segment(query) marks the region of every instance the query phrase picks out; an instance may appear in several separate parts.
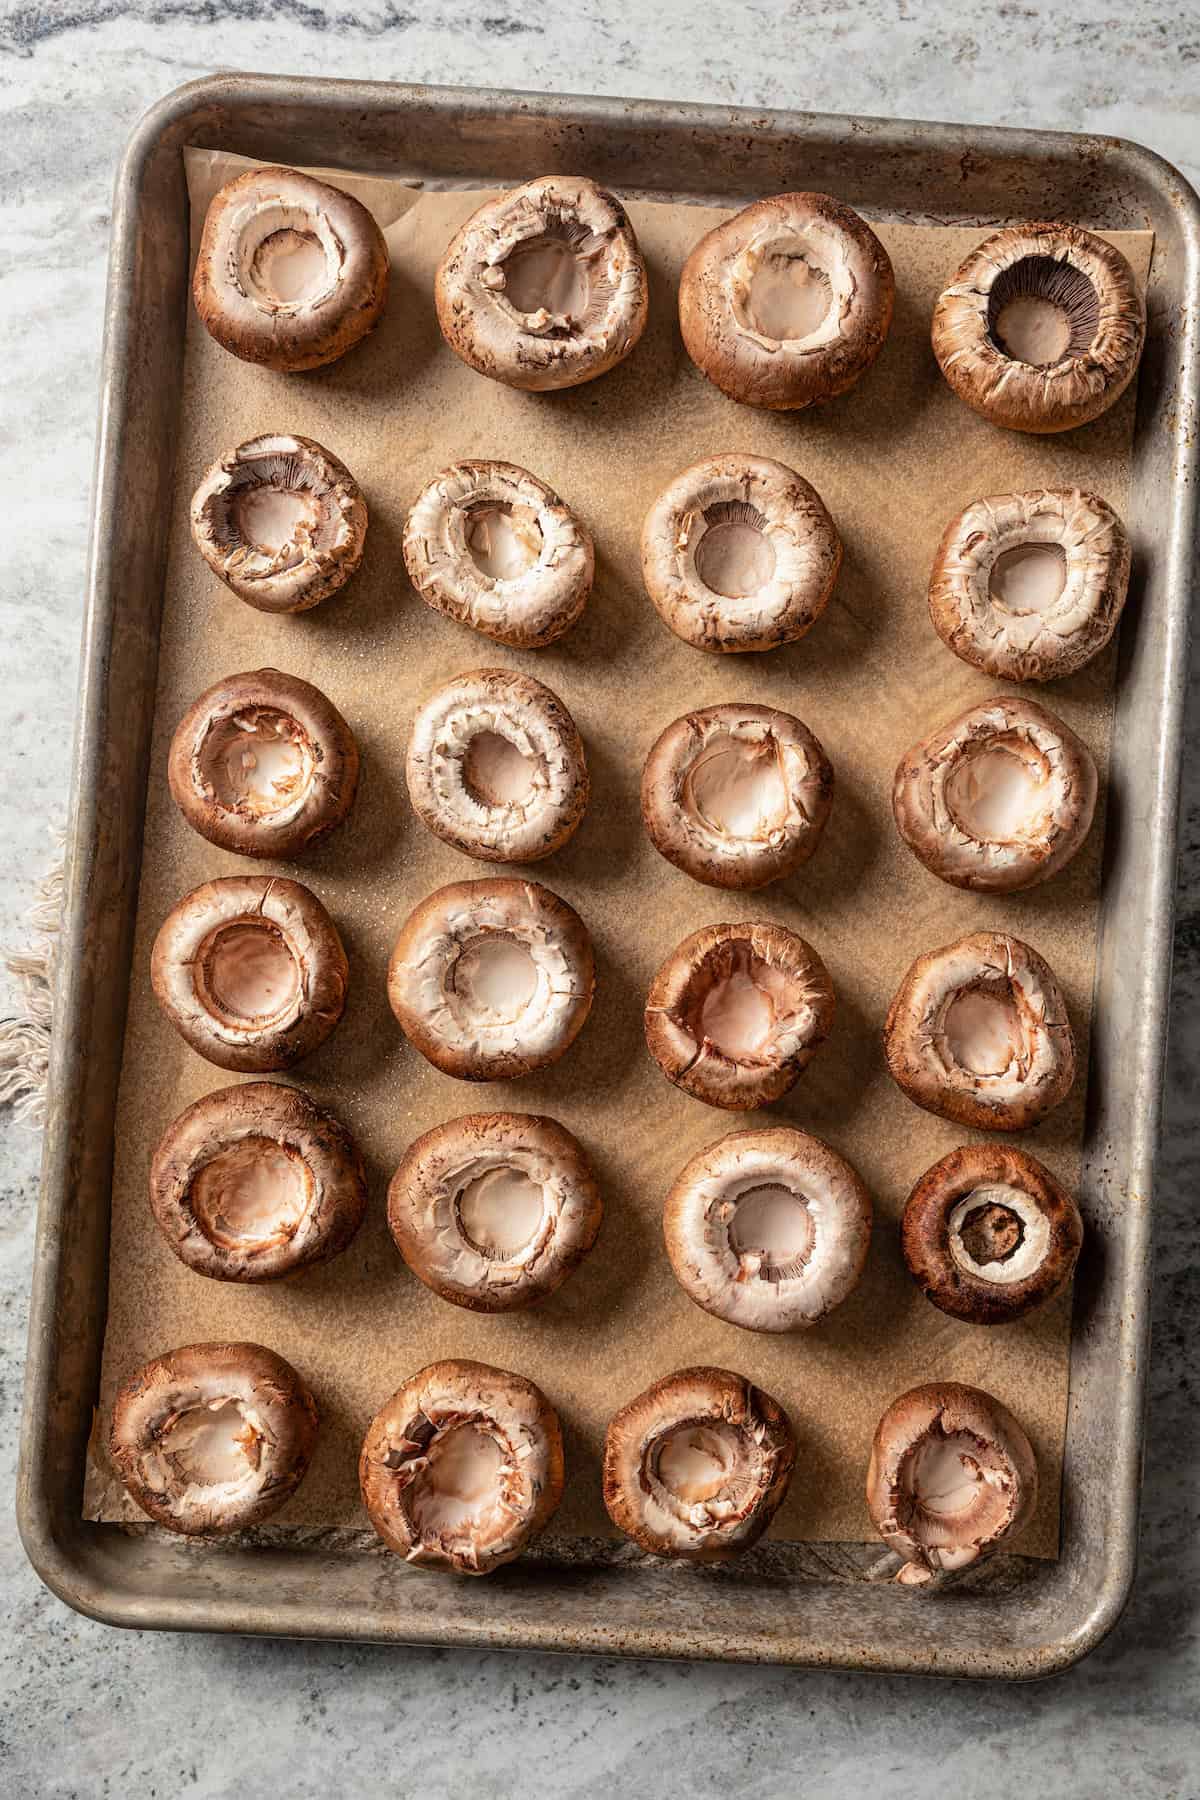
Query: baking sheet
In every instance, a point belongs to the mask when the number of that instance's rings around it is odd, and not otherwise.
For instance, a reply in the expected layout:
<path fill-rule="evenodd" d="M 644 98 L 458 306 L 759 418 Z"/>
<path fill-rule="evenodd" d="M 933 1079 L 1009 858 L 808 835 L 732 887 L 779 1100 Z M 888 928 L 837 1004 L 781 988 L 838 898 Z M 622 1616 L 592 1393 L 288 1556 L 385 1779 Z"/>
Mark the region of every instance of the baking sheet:
<path fill-rule="evenodd" d="M 1087 484 L 1125 508 L 1133 396 L 1087 431 L 1044 441 L 998 433 L 967 412 L 939 379 L 926 336 L 933 298 L 978 231 L 881 226 L 898 274 L 897 320 L 880 362 L 855 392 L 818 413 L 760 416 L 724 399 L 690 367 L 677 337 L 672 296 L 684 254 L 722 211 L 635 203 L 629 207 L 651 270 L 651 324 L 630 362 L 599 382 L 562 395 L 520 395 L 477 378 L 442 345 L 432 308 L 432 272 L 450 234 L 482 197 L 337 176 L 377 212 L 393 253 L 393 290 L 380 331 L 338 365 L 305 377 L 276 376 L 229 359 L 190 317 L 135 967 L 118 1122 L 103 1417 L 117 1382 L 151 1354 L 200 1337 L 255 1337 L 293 1360 L 317 1391 L 324 1427 L 311 1474 L 278 1523 L 361 1525 L 355 1467 L 366 1421 L 403 1377 L 438 1355 L 478 1356 L 538 1379 L 563 1415 L 570 1477 L 555 1533 L 609 1535 L 598 1486 L 603 1425 L 615 1406 L 669 1368 L 710 1360 L 745 1372 L 786 1404 L 801 1442 L 796 1479 L 772 1535 L 822 1541 L 871 1537 L 861 1491 L 873 1422 L 896 1392 L 935 1375 L 977 1382 L 1011 1404 L 1031 1434 L 1043 1480 L 1038 1513 L 1020 1548 L 1054 1555 L 1067 1376 L 1068 1302 L 1015 1327 L 990 1332 L 948 1320 L 920 1298 L 900 1263 L 895 1223 L 913 1179 L 968 1134 L 912 1108 L 885 1076 L 878 1032 L 894 985 L 917 952 L 978 926 L 1012 929 L 1044 952 L 1064 984 L 1085 1065 L 1101 830 L 1050 888 L 1007 900 L 959 894 L 929 877 L 895 838 L 888 799 L 894 762 L 914 738 L 999 687 L 947 653 L 929 627 L 923 589 L 942 525 L 974 495 L 1039 484 Z M 353 1247 L 333 1264 L 259 1291 L 203 1281 L 174 1260 L 151 1223 L 144 1185 L 153 1143 L 183 1105 L 232 1079 L 188 1052 L 152 1003 L 147 972 L 151 939 L 169 905 L 200 880 L 246 866 L 186 830 L 162 777 L 170 732 L 192 698 L 219 676 L 270 662 L 317 682 L 346 714 L 364 750 L 364 778 L 352 823 L 292 872 L 315 888 L 340 924 L 352 964 L 350 1006 L 334 1038 L 290 1078 L 338 1111 L 360 1140 L 373 1178 L 370 1216 Z M 420 696 L 455 673 L 483 666 L 520 667 L 548 682 L 571 707 L 589 749 L 593 803 L 573 843 L 530 871 L 578 907 L 596 941 L 600 985 L 591 1020 L 563 1062 L 522 1082 L 470 1088 L 437 1074 L 405 1045 L 387 1007 L 383 978 L 391 944 L 411 905 L 441 882 L 487 872 L 425 833 L 408 807 L 402 772 L 408 725 Z M 767 1339 L 708 1318 L 675 1287 L 659 1238 L 662 1197 L 681 1163 L 725 1130 L 783 1119 L 822 1135 L 858 1166 L 877 1199 L 877 1232 L 863 1286 L 826 1324 L 802 1337 Z M 505 1108 L 551 1112 L 580 1137 L 598 1170 L 608 1210 L 596 1251 L 562 1291 L 535 1312 L 488 1319 L 445 1305 L 405 1271 L 385 1229 L 385 1184 L 411 1137 L 459 1112 Z M 847 558 L 829 611 L 806 641 L 764 657 L 710 658 L 683 645 L 664 628 L 641 588 L 636 544 L 644 511 L 669 476 L 702 454 L 749 449 L 795 465 L 821 492 L 843 536 Z M 725 896 L 692 883 L 657 857 L 641 831 L 636 800 L 641 763 L 658 730 L 680 711 L 726 699 L 766 701 L 797 713 L 821 737 L 838 776 L 833 815 L 818 856 L 793 880 L 752 896 Z M 651 974 L 682 935 L 723 917 L 790 923 L 820 949 L 839 993 L 835 1034 L 790 1096 L 767 1114 L 722 1115 L 671 1089 L 645 1055 L 639 1014 Z M 581 627 L 547 651 L 512 653 L 429 612 L 409 589 L 398 547 L 406 507 L 431 472 L 460 456 L 507 457 L 543 476 L 578 509 L 597 537 L 597 586 Z M 189 541 L 186 503 L 203 470 L 222 449 L 268 428 L 312 434 L 347 461 L 372 508 L 364 567 L 339 597 L 296 619 L 246 609 L 209 574 Z M 1106 764 L 1113 654 L 1043 695 Z M 1083 1088 L 1024 1142 L 1070 1184 L 1077 1177 Z M 244 161 L 188 151 L 194 243 L 207 199 Z M 140 1516 L 102 1477 L 87 1495 L 90 1517 Z M 1145 279 L 1151 235 L 1111 234 Z"/>

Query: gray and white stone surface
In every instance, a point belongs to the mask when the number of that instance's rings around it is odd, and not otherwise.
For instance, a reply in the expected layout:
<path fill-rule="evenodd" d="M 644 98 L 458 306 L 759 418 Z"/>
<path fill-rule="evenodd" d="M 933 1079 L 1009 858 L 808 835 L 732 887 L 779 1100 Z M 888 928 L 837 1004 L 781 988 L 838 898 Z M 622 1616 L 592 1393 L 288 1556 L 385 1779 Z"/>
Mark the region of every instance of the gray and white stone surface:
<path fill-rule="evenodd" d="M 1200 1308 L 1195 1200 L 1200 1166 L 1200 692 L 1193 693 L 1184 795 L 1172 1046 L 1156 1228 L 1155 1321 L 1141 1567 L 1130 1611 L 1108 1641 L 1078 1670 L 1025 1689 L 758 1670 L 115 1633 L 72 1614 L 38 1584 L 10 1526 L 38 1154 L 36 1137 L 0 1119 L 0 1492 L 10 1528 L 0 1530 L 0 1793 L 27 1796 L 464 1795 L 836 1796 L 1039 1795 L 1191 1800 L 1200 1793 L 1197 1500 L 1200 1457 L 1193 1330 Z M 121 146 L 139 112 L 169 88 L 219 67 L 646 96 L 1097 130 L 1150 144 L 1200 186 L 1200 14 L 1194 4 L 981 5 L 978 0 L 730 0 L 706 8 L 691 0 L 572 0 L 535 10 L 511 0 L 305 0 L 3 0 L 0 6 L 0 499 L 7 549 L 0 580 L 0 937 L 12 942 L 51 852 L 50 827 L 64 816 L 74 712 L 111 182 Z"/>

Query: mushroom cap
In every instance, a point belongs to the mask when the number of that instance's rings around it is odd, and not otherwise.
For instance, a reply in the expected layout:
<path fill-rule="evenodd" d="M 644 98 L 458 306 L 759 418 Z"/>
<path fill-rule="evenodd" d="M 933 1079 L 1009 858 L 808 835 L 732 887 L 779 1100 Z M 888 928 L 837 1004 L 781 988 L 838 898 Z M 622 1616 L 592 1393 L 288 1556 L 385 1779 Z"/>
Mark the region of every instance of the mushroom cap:
<path fill-rule="evenodd" d="M 670 629 L 691 646 L 717 654 L 768 650 L 803 637 L 825 610 L 842 561 L 842 546 L 834 525 L 817 491 L 793 469 L 767 458 L 731 452 L 705 459 L 679 473 L 658 496 L 645 518 L 641 542 L 643 578 L 651 600 Z"/>
<path fill-rule="evenodd" d="M 558 1060 L 574 1041 L 590 1010 L 595 986 L 594 958 L 588 931 L 574 908 L 542 885 L 510 877 L 452 883 L 435 891 L 413 909 L 402 928 L 388 967 L 388 995 L 392 1010 L 411 1044 L 443 1073 L 465 1080 L 511 1080 Z"/>
<path fill-rule="evenodd" d="M 584 746 L 569 710 L 550 688 L 530 677 L 499 669 L 480 669 L 457 676 L 425 700 L 415 715 L 406 762 L 407 783 L 412 806 L 428 829 L 467 855 L 489 862 L 532 862 L 552 854 L 572 836 L 584 814 L 590 794 Z"/>
<path fill-rule="evenodd" d="M 603 1211 L 600 1193 L 581 1145 L 573 1135 L 553 1119 L 522 1113 L 468 1114 L 433 1128 L 410 1145 L 388 1189 L 388 1223 L 397 1247 L 411 1271 L 443 1299 L 473 1311 L 496 1313 L 527 1306 L 558 1290 L 595 1243 Z"/>
<path fill-rule="evenodd" d="M 340 589 L 362 563 L 368 512 L 359 487 L 343 462 L 314 440 L 294 434 L 267 433 L 247 441 L 224 453 L 207 471 L 192 497 L 190 517 L 193 540 L 212 572 L 243 601 L 261 611 L 286 614 L 310 609 Z"/>
<path fill-rule="evenodd" d="M 691 359 L 714 384 L 738 402 L 773 409 L 798 409 L 836 396 L 854 385 L 878 357 L 891 323 L 895 285 L 891 262 L 879 239 L 855 212 L 828 196 L 816 193 L 792 193 L 761 199 L 707 232 L 690 253 L 679 281 L 679 315 L 683 341 Z"/>
<path fill-rule="evenodd" d="M 651 985 L 644 1016 L 649 1052 L 670 1081 L 706 1104 L 736 1110 L 768 1105 L 790 1089 L 831 1030 L 835 1008 L 834 990 L 825 966 L 812 946 L 789 929 L 769 922 L 739 922 L 708 926 L 684 939 L 661 966 Z"/>
<path fill-rule="evenodd" d="M 695 880 L 720 889 L 754 889 L 789 875 L 808 860 L 819 843 L 832 803 L 834 773 L 818 739 L 797 717 L 768 706 L 728 703 L 697 710 L 675 720 L 659 736 L 646 759 L 641 786 L 641 808 L 647 832 L 659 854 Z"/>
<path fill-rule="evenodd" d="M 982 1390 L 954 1382 L 939 1382 L 916 1387 L 893 1400 L 876 1428 L 867 1477 L 866 1499 L 875 1530 L 905 1562 L 896 1578 L 904 1585 L 923 1585 L 939 1575 L 967 1569 L 1016 1536 L 1031 1520 L 1037 1497 L 1037 1469 L 1033 1451 L 1023 1428 L 1003 1404 Z"/>
<path fill-rule="evenodd" d="M 795 1438 L 786 1412 L 774 1398 L 740 1375 L 716 1367 L 692 1367 L 665 1376 L 616 1412 L 607 1427 L 603 1468 L 603 1498 L 613 1523 L 648 1553 L 696 1562 L 723 1562 L 753 1544 L 767 1528 L 786 1495 L 795 1461 Z"/>
<path fill-rule="evenodd" d="M 1075 1078 L 1075 1046 L 1064 997 L 1051 968 L 1031 946 L 1007 934 L 979 932 L 922 955 L 909 968 L 890 1006 L 885 1029 L 885 1052 L 890 1075 L 915 1104 L 935 1114 L 976 1129 L 1014 1131 L 1033 1125 L 1066 1098 Z"/>
<path fill-rule="evenodd" d="M 331 701 L 310 683 L 271 668 L 227 676 L 198 696 L 179 723 L 169 749 L 167 773 L 171 795 L 191 828 L 220 847 L 254 857 L 294 857 L 342 823 L 352 809 L 358 781 L 359 753 L 351 728 Z"/>
<path fill-rule="evenodd" d="M 287 372 L 311 369 L 337 360 L 375 326 L 386 304 L 390 256 L 381 230 L 368 209 L 346 191 L 284 166 L 251 169 L 222 186 L 208 206 L 193 281 L 194 302 L 205 328 L 224 349 L 243 360 Z M 276 284 L 290 262 L 282 288 Z"/>
<path fill-rule="evenodd" d="M 1035 223 L 1011 226 L 989 237 L 968 256 L 936 303 L 932 326 L 933 349 L 944 376 L 959 398 L 996 425 L 1033 433 L 1058 432 L 1088 423 L 1109 408 L 1131 382 L 1145 341 L 1145 306 L 1130 265 L 1118 250 L 1092 233 L 1073 225 Z M 1033 307 L 1062 321 L 1061 342 L 1047 348 L 1049 362 L 1031 361 L 1006 351 L 1001 328 L 1007 307 Z"/>
<path fill-rule="evenodd" d="M 435 297 L 439 324 L 448 346 L 476 371 L 521 390 L 542 391 L 573 387 L 602 375 L 630 354 L 643 332 L 649 307 L 646 268 L 633 229 L 621 204 L 612 194 L 583 177 L 545 175 L 483 204 L 455 234 L 435 274 Z"/>
<path fill-rule="evenodd" d="M 588 530 L 555 491 L 528 471 L 508 462 L 463 460 L 439 472 L 420 491 L 408 515 L 403 532 L 403 556 L 411 582 L 427 605 L 457 622 L 517 649 L 539 648 L 557 640 L 576 624 L 585 609 L 594 577 L 594 546 Z"/>
<path fill-rule="evenodd" d="M 152 1215 L 171 1251 L 194 1272 L 220 1281 L 265 1283 L 340 1254 L 356 1234 L 365 1212 L 367 1193 L 362 1158 L 346 1127 L 300 1090 L 268 1082 L 251 1082 L 210 1092 L 179 1114 L 160 1139 L 151 1162 L 149 1187 Z"/>
<path fill-rule="evenodd" d="M 226 1533 L 258 1524 L 283 1506 L 305 1475 L 315 1446 L 319 1415 L 313 1396 L 296 1370 L 280 1356 L 257 1343 L 223 1342 L 186 1345 L 149 1361 L 120 1387 L 114 1402 L 109 1441 L 110 1454 L 122 1482 L 138 1505 L 159 1525 L 184 1535 Z"/>
<path fill-rule="evenodd" d="M 411 1563 L 483 1576 L 519 1555 L 530 1538 L 542 1530 L 560 1502 L 563 1485 L 563 1447 L 557 1413 L 536 1385 L 519 1375 L 470 1360 L 446 1360 L 430 1365 L 407 1380 L 377 1413 L 366 1434 L 359 1463 L 360 1490 L 373 1526 L 385 1543 Z"/>
<path fill-rule="evenodd" d="M 701 1151 L 684 1166 L 667 1196 L 663 1223 L 667 1250 L 677 1281 L 701 1308 L 733 1324 L 762 1332 L 791 1332 L 812 1326 L 845 1300 L 859 1282 L 868 1254 L 872 1224 L 872 1199 L 854 1168 L 820 1139 L 789 1127 L 732 1132 Z"/>
<path fill-rule="evenodd" d="M 1021 1318 L 1058 1294 L 1071 1278 L 1083 1240 L 1083 1224 L 1076 1202 L 1044 1165 L 1024 1151 L 1002 1144 L 963 1146 L 944 1157 L 921 1176 L 909 1196 L 903 1217 L 901 1239 L 906 1266 L 928 1300 L 948 1315 L 979 1325 L 997 1325 Z"/>
<path fill-rule="evenodd" d="M 280 877 L 249 875 L 214 879 L 189 892 L 169 912 L 155 939 L 151 961 L 152 988 L 160 1006 L 190 1048 L 220 1068 L 259 1074 L 288 1067 L 322 1044 L 342 1016 L 348 981 L 348 965 L 337 929 L 319 899 L 305 885 Z"/>
<path fill-rule="evenodd" d="M 960 659 L 998 678 L 1020 681 L 1046 681 L 1072 674 L 1096 657 L 1113 636 L 1126 600 L 1131 562 L 1130 544 L 1119 517 L 1100 496 L 1078 490 L 1041 490 L 975 500 L 949 524 L 943 534 L 930 577 L 929 606 L 934 629 Z"/>
<path fill-rule="evenodd" d="M 1052 877 L 1072 859 L 1089 833 L 1099 785 L 1096 765 L 1086 745 L 1056 715 L 1025 699 L 1000 696 L 967 709 L 907 751 L 896 769 L 891 803 L 899 834 L 926 868 L 949 885 L 982 892 L 1011 892 L 1036 886 Z"/>

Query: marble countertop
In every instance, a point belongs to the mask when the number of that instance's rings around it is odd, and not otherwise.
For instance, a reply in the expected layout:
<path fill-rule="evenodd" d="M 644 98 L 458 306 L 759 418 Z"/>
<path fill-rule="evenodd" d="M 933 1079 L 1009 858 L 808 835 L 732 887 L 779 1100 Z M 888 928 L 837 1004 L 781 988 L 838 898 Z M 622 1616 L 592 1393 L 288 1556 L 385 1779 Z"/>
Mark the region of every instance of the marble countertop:
<path fill-rule="evenodd" d="M 1200 706 L 1192 705 L 1184 799 L 1173 1030 L 1156 1230 L 1155 1321 L 1141 1567 L 1130 1611 L 1106 1643 L 1076 1671 L 1030 1690 L 749 1669 L 116 1633 L 72 1614 L 40 1586 L 11 1531 L 0 1532 L 0 1790 L 20 1796 L 338 1794 L 471 1795 L 652 1793 L 659 1796 L 924 1794 L 933 1775 L 955 1795 L 1193 1797 L 1200 1793 L 1197 1476 L 1200 1466 L 1192 1335 L 1200 1301 L 1195 1212 L 1200 1150 Z M 910 0 L 732 0 L 706 13 L 691 0 L 577 0 L 535 12 L 510 0 L 485 0 L 481 12 L 442 0 L 5 0 L 0 6 L 0 492 L 20 504 L 22 558 L 7 558 L 0 586 L 0 938 L 11 943 L 52 850 L 50 830 L 64 815 L 74 709 L 111 182 L 120 148 L 139 113 L 166 90 L 218 67 L 634 95 L 1098 130 L 1152 145 L 1200 186 L 1200 16 L 1189 3 L 1076 4 L 1054 13 L 1029 6 Z M 0 1493 L 10 1514 L 38 1160 L 37 1137 L 0 1116 Z"/>

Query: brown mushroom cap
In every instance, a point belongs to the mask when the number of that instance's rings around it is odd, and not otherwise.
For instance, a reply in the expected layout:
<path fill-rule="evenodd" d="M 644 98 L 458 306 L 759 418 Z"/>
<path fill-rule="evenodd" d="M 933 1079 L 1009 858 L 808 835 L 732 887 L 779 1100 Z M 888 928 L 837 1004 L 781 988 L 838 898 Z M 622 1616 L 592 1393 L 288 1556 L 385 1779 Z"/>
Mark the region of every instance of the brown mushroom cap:
<path fill-rule="evenodd" d="M 790 1089 L 831 1030 L 835 1008 L 833 985 L 817 952 L 795 932 L 766 921 L 716 924 L 688 936 L 666 960 L 652 982 L 645 1011 L 645 1031 L 649 1052 L 670 1081 L 706 1104 L 734 1110 L 769 1105 Z"/>
<path fill-rule="evenodd" d="M 916 959 L 892 1000 L 885 1029 L 885 1051 L 890 1074 L 910 1099 L 927 1111 L 976 1129 L 1014 1131 L 1033 1125 L 1067 1097 L 1076 1075 L 1074 1041 L 1063 994 L 1049 965 L 1028 944 L 1006 934 L 974 933 Z"/>
<path fill-rule="evenodd" d="M 800 720 L 773 707 L 730 703 L 694 711 L 677 719 L 660 735 L 647 757 L 641 784 L 641 808 L 647 832 L 659 853 L 695 880 L 721 889 L 754 889 L 789 875 L 808 860 L 819 842 L 832 804 L 833 771 L 818 739 Z"/>
<path fill-rule="evenodd" d="M 354 736 L 340 712 L 319 689 L 296 677 L 268 668 L 226 677 L 200 695 L 180 721 L 170 747 L 167 770 L 171 794 L 190 827 L 215 845 L 253 857 L 295 857 L 341 823 L 351 811 L 358 782 L 359 756 Z"/>
<path fill-rule="evenodd" d="M 786 1413 L 775 1399 L 740 1375 L 715 1367 L 693 1367 L 667 1375 L 620 1409 L 611 1419 L 606 1433 L 603 1472 L 603 1499 L 614 1524 L 648 1553 L 696 1562 L 726 1561 L 755 1542 L 766 1530 L 787 1493 L 795 1460 L 795 1438 Z"/>
<path fill-rule="evenodd" d="M 411 1044 L 442 1072 L 465 1081 L 511 1080 L 558 1060 L 573 1043 L 590 1010 L 595 984 L 593 951 L 586 927 L 572 906 L 538 883 L 508 877 L 448 884 L 415 906 L 400 932 L 388 969 L 388 998 L 394 1013 Z"/>
<path fill-rule="evenodd" d="M 798 409 L 836 396 L 854 385 L 877 358 L 891 325 L 895 278 L 886 250 L 865 222 L 849 208 L 821 193 L 790 193 L 760 200 L 706 233 L 689 255 L 680 279 L 678 316 L 688 356 L 715 385 L 738 402 L 774 409 Z"/>
<path fill-rule="evenodd" d="M 476 371 L 519 389 L 539 391 L 567 388 L 592 380 L 622 361 L 640 339 L 648 313 L 646 267 L 625 211 L 615 196 L 582 177 L 546 176 L 515 188 L 482 205 L 455 234 L 435 274 L 435 295 L 439 324 L 448 346 Z"/>
<path fill-rule="evenodd" d="M 1083 1225 L 1077 1204 L 1046 1167 L 1023 1150 L 988 1143 L 963 1147 L 942 1158 L 919 1179 L 908 1198 L 902 1222 L 902 1249 L 909 1272 L 930 1302 L 951 1316 L 982 1325 L 1002 1324 L 1026 1315 L 1058 1294 L 1071 1278 L 1082 1243 Z"/>
<path fill-rule="evenodd" d="M 311 369 L 337 360 L 376 325 L 387 299 L 390 254 L 374 216 L 355 198 L 339 188 L 287 167 L 251 169 L 222 186 L 208 206 L 193 281 L 195 308 L 208 331 L 223 348 L 243 360 L 283 372 Z"/>
<path fill-rule="evenodd" d="M 421 598 L 436 611 L 491 638 L 519 649 L 541 648 L 559 638 L 578 622 L 586 605 L 594 578 L 594 549 L 590 533 L 557 493 L 527 470 L 506 462 L 468 460 L 453 464 L 432 478 L 418 495 L 408 515 L 403 533 L 403 554 L 409 577 Z"/>
<path fill-rule="evenodd" d="M 243 601 L 263 612 L 292 613 L 310 609 L 340 589 L 362 563 L 368 512 L 358 485 L 342 462 L 314 440 L 293 434 L 272 433 L 253 438 L 224 453 L 208 470 L 192 497 L 190 517 L 193 540 L 212 572 Z"/>
<path fill-rule="evenodd" d="M 1126 599 L 1131 563 L 1130 544 L 1118 515 L 1099 496 L 1078 490 L 1041 490 L 976 500 L 950 522 L 943 535 L 930 577 L 929 606 L 934 629 L 960 659 L 1000 679 L 1046 681 L 1074 673 L 1098 655 L 1114 634 Z"/>
<path fill-rule="evenodd" d="M 853 1167 L 819 1139 L 788 1127 L 733 1132 L 707 1147 L 685 1165 L 668 1194 L 663 1221 L 667 1250 L 676 1279 L 698 1306 L 726 1321 L 755 1331 L 788 1332 L 811 1327 L 846 1299 L 859 1282 L 869 1249 L 872 1221 L 871 1196 Z"/>
<path fill-rule="evenodd" d="M 969 708 L 908 750 L 896 770 L 891 801 L 898 830 L 910 849 L 932 873 L 953 886 L 984 892 L 1012 892 L 1048 881 L 1075 856 L 1091 827 L 1098 787 L 1097 768 L 1086 745 L 1057 717 L 1031 701 L 1001 696 Z"/>
<path fill-rule="evenodd" d="M 1134 378 L 1145 339 L 1145 307 L 1130 265 L 1118 250 L 1087 230 L 1064 224 L 1021 224 L 993 234 L 964 261 L 934 307 L 932 347 L 945 377 L 959 398 L 996 425 L 1034 433 L 1052 433 L 1087 424 L 1109 408 Z"/>
<path fill-rule="evenodd" d="M 150 1202 L 155 1221 L 172 1251 L 193 1271 L 218 1280 L 251 1283 L 271 1281 L 342 1253 L 357 1232 L 365 1212 L 367 1193 L 361 1156 L 347 1129 L 300 1090 L 266 1082 L 252 1082 L 211 1092 L 183 1111 L 167 1129 L 154 1152 L 150 1173 Z"/>
<path fill-rule="evenodd" d="M 423 702 L 415 717 L 406 760 L 407 784 L 412 805 L 427 828 L 466 854 L 490 862 L 528 862 L 542 859 L 560 848 L 576 830 L 588 803 L 589 781 L 583 743 L 569 710 L 552 690 L 531 677 L 493 668 L 459 674 Z"/>
<path fill-rule="evenodd" d="M 833 522 L 816 490 L 797 472 L 771 459 L 738 453 L 713 456 L 684 470 L 658 495 L 644 522 L 641 544 L 643 577 L 650 598 L 672 632 L 695 647 L 718 654 L 768 650 L 803 637 L 825 610 L 842 561 L 842 546 Z"/>
<path fill-rule="evenodd" d="M 936 1577 L 968 1569 L 1017 1535 L 1031 1519 L 1037 1499 L 1037 1466 L 1027 1435 L 1007 1408 L 984 1391 L 951 1381 L 919 1386 L 898 1397 L 882 1416 L 875 1434 L 865 1490 L 874 1529 L 904 1561 L 896 1579 L 905 1586 L 924 1585 Z"/>
<path fill-rule="evenodd" d="M 257 1524 L 280 1509 L 305 1477 L 318 1432 L 318 1410 L 308 1387 L 290 1363 L 260 1344 L 223 1342 L 187 1345 L 150 1361 L 120 1387 L 114 1403 L 108 1449 L 118 1473 L 135 1502 L 158 1524 L 180 1534 L 227 1533 Z"/>
<path fill-rule="evenodd" d="M 580 1143 L 555 1120 L 522 1113 L 472 1114 L 448 1121 L 421 1136 L 409 1147 L 388 1189 L 388 1223 L 399 1251 L 414 1274 L 442 1298 L 470 1310 L 492 1313 L 528 1306 L 557 1290 L 592 1248 L 603 1216 L 601 1196 Z"/>
<path fill-rule="evenodd" d="M 563 1489 L 563 1450 L 558 1415 L 537 1386 L 518 1375 L 474 1361 L 448 1360 L 430 1365 L 405 1382 L 371 1421 L 358 1463 L 362 1497 L 372 1524 L 385 1543 L 409 1562 L 471 1575 L 485 1575 L 519 1555 L 531 1537 L 541 1531 L 558 1505 Z"/>
<path fill-rule="evenodd" d="M 345 1004 L 349 968 L 336 927 L 316 895 L 302 884 L 284 878 L 246 875 L 216 879 L 197 887 L 176 904 L 162 924 L 152 950 L 151 977 L 156 1000 L 182 1037 L 199 1054 L 221 1068 L 256 1074 L 286 1068 L 319 1047 L 337 1024 Z"/>

